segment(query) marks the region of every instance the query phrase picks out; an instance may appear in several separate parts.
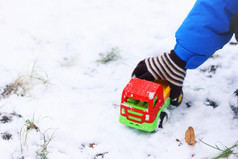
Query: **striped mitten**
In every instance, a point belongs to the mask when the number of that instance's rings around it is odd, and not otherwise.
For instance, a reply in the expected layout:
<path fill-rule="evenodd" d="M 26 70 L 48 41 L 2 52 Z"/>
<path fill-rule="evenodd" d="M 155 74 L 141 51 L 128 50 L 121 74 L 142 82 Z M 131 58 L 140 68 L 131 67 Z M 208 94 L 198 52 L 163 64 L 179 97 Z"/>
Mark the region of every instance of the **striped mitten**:
<path fill-rule="evenodd" d="M 183 82 L 186 75 L 186 68 L 185 70 L 186 63 L 179 58 L 175 53 L 173 50 L 169 53 L 165 53 L 161 56 L 148 58 L 144 60 L 140 61 L 140 62 L 134 70 L 131 76 L 135 76 L 137 78 L 143 79 L 151 81 L 158 80 L 165 80 L 169 83 L 171 90 L 170 94 L 171 102 L 172 105 L 178 105 L 181 103 L 182 91 Z M 180 100 L 179 102 L 177 101 Z"/>

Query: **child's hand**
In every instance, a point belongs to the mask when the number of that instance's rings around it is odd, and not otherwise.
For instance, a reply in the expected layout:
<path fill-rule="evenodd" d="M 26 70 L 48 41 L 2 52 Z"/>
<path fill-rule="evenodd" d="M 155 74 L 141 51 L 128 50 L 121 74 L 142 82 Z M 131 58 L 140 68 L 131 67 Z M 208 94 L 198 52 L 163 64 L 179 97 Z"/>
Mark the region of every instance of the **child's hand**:
<path fill-rule="evenodd" d="M 184 79 L 186 75 L 186 71 L 185 67 L 186 63 L 179 58 L 175 53 L 173 50 L 169 53 L 165 53 L 162 55 L 158 57 L 147 58 L 147 59 L 140 61 L 136 68 L 134 70 L 132 74 L 132 77 L 134 77 L 151 81 L 158 80 L 165 80 L 170 84 L 171 90 L 170 94 L 171 102 L 172 105 L 177 105 L 181 103 L 182 102 L 177 102 L 179 98 L 182 94 L 182 88 Z"/>

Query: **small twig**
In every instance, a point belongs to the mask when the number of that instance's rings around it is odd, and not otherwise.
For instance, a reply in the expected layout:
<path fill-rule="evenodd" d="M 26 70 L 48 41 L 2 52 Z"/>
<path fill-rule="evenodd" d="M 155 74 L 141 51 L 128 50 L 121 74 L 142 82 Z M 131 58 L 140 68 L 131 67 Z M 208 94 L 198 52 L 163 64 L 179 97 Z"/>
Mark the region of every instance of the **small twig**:
<path fill-rule="evenodd" d="M 99 153 L 95 155 L 94 159 L 97 159 L 95 158 L 102 156 L 100 157 L 104 158 L 104 155 L 109 153 L 110 152 L 106 152 L 102 153 Z"/>

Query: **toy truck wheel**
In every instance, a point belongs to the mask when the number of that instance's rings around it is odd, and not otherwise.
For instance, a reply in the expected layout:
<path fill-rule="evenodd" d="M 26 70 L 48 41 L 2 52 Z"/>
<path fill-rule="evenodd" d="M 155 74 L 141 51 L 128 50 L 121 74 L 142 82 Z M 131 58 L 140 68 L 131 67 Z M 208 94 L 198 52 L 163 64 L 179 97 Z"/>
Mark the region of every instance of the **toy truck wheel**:
<path fill-rule="evenodd" d="M 165 126 L 165 125 L 168 119 L 168 114 L 167 113 L 163 111 L 162 113 L 161 111 L 160 118 L 159 126 L 157 127 L 162 128 Z"/>
<path fill-rule="evenodd" d="M 178 98 L 174 99 L 171 100 L 171 105 L 178 106 L 182 103 L 183 97 L 183 91 L 182 91 Z"/>

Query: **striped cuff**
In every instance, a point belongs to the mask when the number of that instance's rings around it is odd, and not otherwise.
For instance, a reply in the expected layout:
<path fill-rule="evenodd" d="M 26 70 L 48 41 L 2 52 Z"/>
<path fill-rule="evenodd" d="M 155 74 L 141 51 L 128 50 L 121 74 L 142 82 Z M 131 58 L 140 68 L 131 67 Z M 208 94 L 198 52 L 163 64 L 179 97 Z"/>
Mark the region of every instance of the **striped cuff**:
<path fill-rule="evenodd" d="M 179 87 L 182 87 L 184 79 L 186 75 L 186 69 L 184 68 L 186 64 L 186 63 L 179 58 L 174 52 L 175 51 L 171 51 L 171 53 L 165 53 L 162 55 L 158 57 L 147 58 L 145 61 L 148 71 L 151 73 L 156 80 L 160 79 L 168 81 L 170 83 Z"/>

